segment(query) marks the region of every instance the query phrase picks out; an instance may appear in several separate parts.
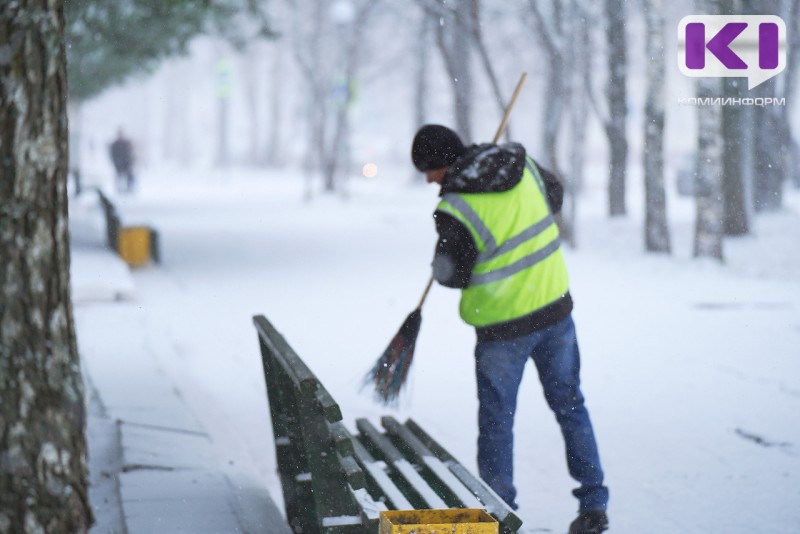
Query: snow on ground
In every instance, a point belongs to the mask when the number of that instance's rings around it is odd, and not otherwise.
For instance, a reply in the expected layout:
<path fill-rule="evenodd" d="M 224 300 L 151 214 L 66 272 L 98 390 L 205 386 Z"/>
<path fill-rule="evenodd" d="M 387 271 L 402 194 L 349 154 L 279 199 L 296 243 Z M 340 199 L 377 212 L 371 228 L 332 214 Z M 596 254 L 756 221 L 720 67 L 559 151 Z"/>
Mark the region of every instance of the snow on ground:
<path fill-rule="evenodd" d="M 800 191 L 788 191 L 785 210 L 757 218 L 753 237 L 726 240 L 726 265 L 691 259 L 692 201 L 670 197 L 670 214 L 675 253 L 670 257 L 644 255 L 637 187 L 630 192 L 631 215 L 611 222 L 604 215 L 602 186 L 586 190 L 579 208 L 579 249 L 567 251 L 583 365 L 583 388 L 595 427 L 611 493 L 611 532 L 706 533 L 797 532 L 800 525 Z M 319 195 L 304 202 L 305 181 L 294 171 L 203 171 L 160 167 L 144 172 L 138 193 L 115 198 L 125 223 L 153 224 L 161 232 L 163 265 L 134 270 L 134 296 L 113 305 L 80 304 L 78 332 L 128 340 L 125 321 L 117 321 L 114 331 L 97 332 L 113 314 L 123 317 L 136 307 L 138 328 L 147 331 L 157 362 L 213 442 L 230 476 L 254 479 L 280 502 L 266 396 L 252 315 L 265 314 L 323 382 L 340 405 L 350 428 L 357 417 L 376 419 L 388 410 L 375 404 L 359 384 L 419 297 L 427 279 L 435 235 L 430 215 L 437 200 L 434 188 L 407 184 L 408 169 L 397 169 L 372 180 L 353 180 L 349 198 Z M 472 358 L 475 335 L 457 316 L 458 292 L 435 286 L 426 304 L 411 378 L 396 418 L 413 417 L 474 472 L 477 406 Z M 563 532 L 576 511 L 559 433 L 531 366 L 523 382 L 516 428 L 516 469 L 521 513 L 534 532 Z"/>

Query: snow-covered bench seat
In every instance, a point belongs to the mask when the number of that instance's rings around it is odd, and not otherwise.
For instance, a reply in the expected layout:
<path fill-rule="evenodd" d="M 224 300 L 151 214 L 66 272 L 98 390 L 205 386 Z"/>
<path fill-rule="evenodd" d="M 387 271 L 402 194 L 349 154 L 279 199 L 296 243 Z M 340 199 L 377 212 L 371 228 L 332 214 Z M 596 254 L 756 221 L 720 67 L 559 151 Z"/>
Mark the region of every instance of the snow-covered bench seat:
<path fill-rule="evenodd" d="M 357 435 L 352 435 L 343 424 L 339 406 L 317 378 L 264 316 L 255 316 L 254 320 L 260 344 L 272 420 L 278 468 L 283 490 L 287 520 L 294 531 L 306 534 L 377 534 L 380 510 L 467 508 L 483 508 L 499 521 L 501 530 L 506 534 L 517 532 L 522 524 L 520 518 L 487 486 L 458 462 L 438 443 L 412 420 L 402 423 L 389 416 L 381 418 L 381 430 L 365 419 L 356 419 Z"/>

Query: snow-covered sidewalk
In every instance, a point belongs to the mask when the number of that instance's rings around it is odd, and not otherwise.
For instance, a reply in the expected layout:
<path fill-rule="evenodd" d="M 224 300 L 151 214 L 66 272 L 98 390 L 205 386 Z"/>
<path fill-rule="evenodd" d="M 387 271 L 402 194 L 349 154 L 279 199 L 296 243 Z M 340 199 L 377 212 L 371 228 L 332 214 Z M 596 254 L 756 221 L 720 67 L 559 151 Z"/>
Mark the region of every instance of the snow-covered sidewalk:
<path fill-rule="evenodd" d="M 320 378 L 340 405 L 348 426 L 358 417 L 376 419 L 386 411 L 358 389 L 362 378 L 419 297 L 428 274 L 434 236 L 430 214 L 437 200 L 434 189 L 409 187 L 400 178 L 353 183 L 349 201 L 324 196 L 303 203 L 303 179 L 298 175 L 240 171 L 186 174 L 173 169 L 145 175 L 138 195 L 120 200 L 123 217 L 156 225 L 161 234 L 164 265 L 134 271 L 135 292 L 132 300 L 76 302 L 81 355 L 111 419 L 121 419 L 123 465 L 135 466 L 120 476 L 123 506 L 140 498 L 143 512 L 155 510 L 144 488 L 167 487 L 169 495 L 190 497 L 192 505 L 175 503 L 174 527 L 214 510 L 237 528 L 247 531 L 248 504 L 267 492 L 281 505 L 262 369 L 251 315 L 264 313 Z M 641 253 L 641 214 L 634 208 L 626 220 L 608 220 L 603 213 L 602 188 L 588 186 L 579 211 L 579 249 L 567 251 L 582 358 L 582 378 L 611 492 L 611 532 L 705 533 L 795 533 L 800 526 L 800 249 L 800 194 L 789 190 L 783 213 L 762 215 L 754 224 L 754 236 L 726 241 L 726 266 L 691 259 L 692 208 L 691 200 L 670 198 L 674 255 L 666 258 Z M 435 287 L 426 303 L 410 384 L 395 418 L 413 417 L 469 469 L 474 468 L 477 405 L 472 357 L 475 333 L 457 319 L 458 292 Z M 515 431 L 520 510 L 533 532 L 563 532 L 576 512 L 558 428 L 544 402 L 533 369 L 529 368 L 521 388 Z M 197 492 L 190 473 L 205 481 Z M 167 449 L 157 458 L 151 448 L 161 444 Z M 155 487 L 136 482 L 149 475 Z M 170 471 L 146 466 L 177 467 Z"/>
<path fill-rule="evenodd" d="M 88 427 L 92 500 L 97 520 L 93 532 L 127 532 L 131 534 L 223 532 L 288 532 L 280 513 L 262 486 L 248 483 L 234 465 L 223 461 L 227 454 L 202 425 L 173 379 L 164 369 L 160 360 L 176 358 L 174 347 L 153 336 L 154 329 L 144 307 L 137 300 L 134 281 L 127 266 L 113 253 L 87 237 L 78 227 L 72 249 L 72 289 L 80 353 L 90 406 Z"/>

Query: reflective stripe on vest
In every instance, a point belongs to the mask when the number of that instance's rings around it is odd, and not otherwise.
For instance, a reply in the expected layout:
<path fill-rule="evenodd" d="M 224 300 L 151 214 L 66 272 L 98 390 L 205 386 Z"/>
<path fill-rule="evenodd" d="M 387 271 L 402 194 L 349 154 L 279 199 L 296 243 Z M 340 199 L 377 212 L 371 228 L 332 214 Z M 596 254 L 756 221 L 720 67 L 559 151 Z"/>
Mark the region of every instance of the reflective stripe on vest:
<path fill-rule="evenodd" d="M 555 222 L 551 213 L 540 221 L 533 224 L 515 236 L 504 242 L 501 246 L 497 245 L 493 236 L 485 224 L 470 205 L 456 193 L 443 194 L 443 200 L 455 208 L 472 226 L 482 241 L 485 249 L 478 254 L 476 265 L 485 263 L 511 251 L 526 242 L 538 236 Z M 557 237 L 544 247 L 520 259 L 514 263 L 497 270 L 481 274 L 473 274 L 470 280 L 470 285 L 478 285 L 497 281 L 512 275 L 543 260 L 558 249 L 561 241 Z M 529 158 L 526 158 L 526 168 L 531 174 L 540 192 L 546 197 L 546 193 L 540 174 Z"/>
<path fill-rule="evenodd" d="M 560 240 L 556 238 L 544 247 L 531 254 L 528 255 L 508 266 L 496 270 L 481 274 L 473 274 L 470 280 L 470 285 L 480 285 L 498 281 L 511 276 L 546 259 L 560 247 Z"/>
<path fill-rule="evenodd" d="M 561 251 L 558 230 L 548 204 L 544 185 L 538 170 L 528 158 L 521 182 L 506 192 L 465 194 L 453 193 L 444 195 L 438 209 L 458 219 L 469 229 L 479 252 L 472 273 L 469 286 L 462 291 L 461 316 L 467 323 L 479 326 L 497 323 L 524 316 L 560 298 L 568 289 L 568 278 Z"/>

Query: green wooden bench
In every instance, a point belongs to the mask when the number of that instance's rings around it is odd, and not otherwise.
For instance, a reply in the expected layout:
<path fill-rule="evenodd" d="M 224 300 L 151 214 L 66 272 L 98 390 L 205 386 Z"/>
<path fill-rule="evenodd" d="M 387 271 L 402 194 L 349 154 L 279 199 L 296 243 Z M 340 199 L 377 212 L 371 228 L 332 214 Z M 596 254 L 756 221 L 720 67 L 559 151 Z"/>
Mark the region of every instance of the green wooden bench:
<path fill-rule="evenodd" d="M 455 459 L 412 419 L 402 423 L 389 416 L 382 417 L 380 429 L 364 418 L 355 420 L 356 435 L 351 434 L 342 422 L 341 410 L 328 391 L 265 317 L 257 315 L 254 319 L 260 345 L 271 414 L 279 475 L 283 490 L 287 522 L 297 534 L 378 534 L 379 511 L 394 510 L 464 508 L 483 508 L 497 520 L 503 533 L 521 532 L 522 521 L 493 491 Z"/>

